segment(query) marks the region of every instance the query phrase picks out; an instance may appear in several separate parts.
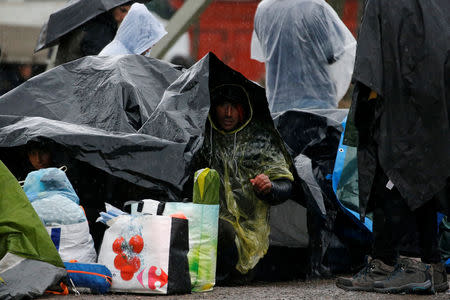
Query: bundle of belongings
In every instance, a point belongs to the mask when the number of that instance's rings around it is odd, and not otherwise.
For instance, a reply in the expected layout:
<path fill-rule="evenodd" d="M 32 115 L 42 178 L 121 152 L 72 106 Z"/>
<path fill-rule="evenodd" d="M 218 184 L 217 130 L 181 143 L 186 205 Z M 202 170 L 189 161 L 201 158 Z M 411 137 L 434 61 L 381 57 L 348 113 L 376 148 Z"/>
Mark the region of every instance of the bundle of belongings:
<path fill-rule="evenodd" d="M 80 262 L 91 263 L 96 262 L 97 257 L 86 217 L 82 208 L 79 204 L 79 199 L 65 174 L 62 170 L 55 168 L 46 168 L 31 172 L 26 177 L 23 188 L 27 196 L 38 215 L 45 226 L 55 245 L 63 261 L 68 261 L 75 260 Z"/>
<path fill-rule="evenodd" d="M 79 199 L 62 168 L 42 168 L 28 174 L 23 184 L 23 189 L 36 212 L 44 225 L 60 256 L 68 273 L 69 289 L 78 292 L 82 291 L 96 293 L 106 293 L 110 290 L 112 274 L 104 265 L 97 264 L 97 254 L 94 248 L 94 244 L 83 208 L 79 204 Z"/>
<path fill-rule="evenodd" d="M 95 293 L 107 293 L 111 285 L 111 273 L 104 265 L 96 264 L 97 256 L 83 209 L 78 205 L 79 199 L 64 172 L 56 168 L 45 168 L 29 173 L 23 183 L 23 191 L 15 177 L 8 178 L 9 182 L 5 179 L 9 186 L 4 187 L 4 196 L 2 200 L 7 208 L 4 212 L 8 214 L 12 210 L 11 217 L 18 217 L 12 225 L 4 222 L 5 238 L 4 251 L 8 251 L 2 258 L 2 296 L 14 298 L 19 297 L 32 297 L 41 295 L 46 292 L 67 294 L 71 291 L 83 291 Z M 37 264 L 33 261 L 25 260 L 19 256 L 29 257 L 38 260 L 46 261 L 53 256 L 53 262 L 59 269 L 54 270 L 41 262 Z M 14 231 L 17 236 L 24 235 L 19 239 L 13 235 Z M 11 221 L 2 218 L 2 222 Z M 30 284 L 27 281 L 37 281 Z M 33 246 L 34 242 L 39 245 Z M 6 249 L 12 245 L 11 249 Z"/>

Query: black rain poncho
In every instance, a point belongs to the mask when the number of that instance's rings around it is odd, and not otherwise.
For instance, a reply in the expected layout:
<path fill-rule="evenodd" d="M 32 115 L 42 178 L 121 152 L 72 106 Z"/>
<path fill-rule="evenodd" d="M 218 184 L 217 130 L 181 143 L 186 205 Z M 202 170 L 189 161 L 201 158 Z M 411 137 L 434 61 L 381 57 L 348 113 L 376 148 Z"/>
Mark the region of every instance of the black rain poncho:
<path fill-rule="evenodd" d="M 264 0 L 259 4 L 255 14 L 251 53 L 252 58 L 266 63 L 266 84 L 269 107 L 272 112 L 278 112 L 294 108 L 336 108 L 349 86 L 353 69 L 356 44 L 355 39 L 330 5 L 323 0 Z"/>
<path fill-rule="evenodd" d="M 399 1 L 379 0 L 368 0 L 360 29 L 354 75 L 356 86 L 351 109 L 359 135 L 358 155 L 359 165 L 360 210 L 364 214 L 367 206 L 377 161 L 385 173 L 406 200 L 409 207 L 413 210 L 421 206 L 443 188 L 450 173 L 450 16 L 450 2 L 446 0 L 403 0 Z M 368 100 L 371 89 L 379 95 L 377 99 Z M 355 145 L 354 141 L 347 134 L 346 139 L 347 144 Z"/>
<path fill-rule="evenodd" d="M 265 174 L 272 180 L 282 179 L 295 180 L 290 170 L 291 164 L 278 134 L 275 130 L 271 119 L 254 118 L 252 106 L 247 93 L 243 92 L 248 98 L 241 100 L 249 104 L 244 106 L 249 110 L 247 120 L 236 129 L 230 132 L 226 132 L 217 128 L 210 113 L 209 122 L 205 134 L 205 140 L 200 154 L 201 160 L 205 165 L 218 171 L 221 179 L 220 202 L 220 218 L 232 224 L 237 235 L 236 244 L 239 255 L 236 269 L 242 273 L 246 273 L 255 266 L 268 250 L 270 229 L 269 222 L 269 211 L 270 205 L 257 197 L 249 180 L 260 174 Z M 230 87 L 244 90 L 242 86 L 227 85 Z M 227 87 L 223 84 L 220 88 Z"/>

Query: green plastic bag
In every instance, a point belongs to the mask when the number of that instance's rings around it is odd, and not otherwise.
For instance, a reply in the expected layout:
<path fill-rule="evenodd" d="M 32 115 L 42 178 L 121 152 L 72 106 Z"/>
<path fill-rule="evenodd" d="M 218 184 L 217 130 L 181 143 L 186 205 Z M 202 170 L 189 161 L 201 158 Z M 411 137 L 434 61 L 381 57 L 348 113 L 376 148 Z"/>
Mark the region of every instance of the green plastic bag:
<path fill-rule="evenodd" d="M 215 278 L 217 250 L 218 223 L 219 205 L 209 204 L 183 203 L 181 202 L 166 202 L 163 215 L 169 215 L 181 213 L 188 219 L 189 225 L 189 249 L 188 256 L 192 290 L 194 292 L 199 292 L 212 290 L 215 284 Z"/>
<path fill-rule="evenodd" d="M 220 179 L 219 175 L 216 170 L 207 168 L 199 170 L 195 172 L 194 180 L 193 197 L 193 202 L 200 204 L 219 204 L 219 197 Z"/>
<path fill-rule="evenodd" d="M 193 194 L 193 203 L 166 202 L 163 215 L 169 215 L 181 212 L 186 216 L 189 222 L 189 249 L 188 257 L 192 288 L 192 292 L 200 292 L 212 290 L 215 284 L 215 277 L 217 257 L 218 222 L 219 214 L 219 195 L 220 179 L 218 174 L 215 170 L 206 168 L 199 170 L 195 173 L 194 189 Z"/>

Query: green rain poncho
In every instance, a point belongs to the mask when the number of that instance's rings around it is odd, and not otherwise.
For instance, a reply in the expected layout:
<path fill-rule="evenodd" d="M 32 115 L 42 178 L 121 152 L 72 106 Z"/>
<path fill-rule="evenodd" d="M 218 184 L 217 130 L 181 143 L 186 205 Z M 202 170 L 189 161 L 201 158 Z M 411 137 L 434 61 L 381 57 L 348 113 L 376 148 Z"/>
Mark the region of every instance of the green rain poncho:
<path fill-rule="evenodd" d="M 248 103 L 247 120 L 236 130 L 229 132 L 222 131 L 215 126 L 213 118 L 209 117 L 209 123 L 206 128 L 205 139 L 201 153 L 201 157 L 209 167 L 217 170 L 221 177 L 220 198 L 220 218 L 231 223 L 236 233 L 236 245 L 239 253 L 239 257 L 236 269 L 244 274 L 254 267 L 257 263 L 266 253 L 269 246 L 269 204 L 263 201 L 257 197 L 250 182 L 251 178 L 263 173 L 267 175 L 271 181 L 278 179 L 285 179 L 294 180 L 293 176 L 289 169 L 289 165 L 285 155 L 285 151 L 271 121 L 265 122 L 253 117 L 253 111 L 247 94 L 247 99 L 243 99 Z"/>
<path fill-rule="evenodd" d="M 41 295 L 51 286 L 57 286 L 66 277 L 67 273 L 57 250 L 38 215 L 31 204 L 23 190 L 13 175 L 0 160 L 0 288 L 0 299 L 30 299 Z"/>
<path fill-rule="evenodd" d="M 42 261 L 49 263 L 57 267 L 64 267 L 63 263 L 55 247 L 39 217 L 35 211 L 20 185 L 4 164 L 0 160 L 0 260 L 9 252 L 24 258 Z"/>

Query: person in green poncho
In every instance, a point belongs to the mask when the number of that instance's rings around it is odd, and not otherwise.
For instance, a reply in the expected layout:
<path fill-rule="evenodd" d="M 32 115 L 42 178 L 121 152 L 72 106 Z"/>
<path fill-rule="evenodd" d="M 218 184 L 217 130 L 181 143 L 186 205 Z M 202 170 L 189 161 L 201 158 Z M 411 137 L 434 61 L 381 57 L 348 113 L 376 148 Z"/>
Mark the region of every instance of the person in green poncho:
<path fill-rule="evenodd" d="M 271 122 L 265 122 L 254 116 L 249 96 L 243 86 L 232 84 L 223 84 L 211 90 L 211 106 L 205 133 L 205 139 L 200 156 L 204 165 L 217 170 L 221 177 L 219 234 L 216 281 L 221 284 L 245 282 L 252 279 L 254 274 L 254 268 L 258 262 L 267 252 L 269 245 L 269 207 L 287 200 L 291 194 L 293 177 L 282 143 Z"/>

